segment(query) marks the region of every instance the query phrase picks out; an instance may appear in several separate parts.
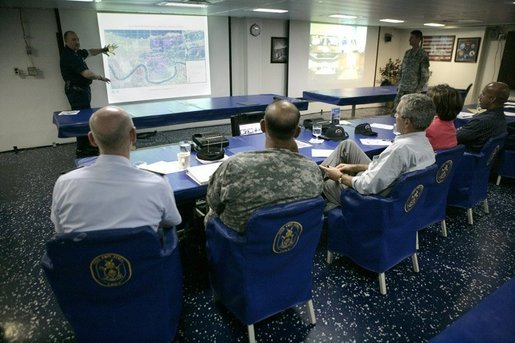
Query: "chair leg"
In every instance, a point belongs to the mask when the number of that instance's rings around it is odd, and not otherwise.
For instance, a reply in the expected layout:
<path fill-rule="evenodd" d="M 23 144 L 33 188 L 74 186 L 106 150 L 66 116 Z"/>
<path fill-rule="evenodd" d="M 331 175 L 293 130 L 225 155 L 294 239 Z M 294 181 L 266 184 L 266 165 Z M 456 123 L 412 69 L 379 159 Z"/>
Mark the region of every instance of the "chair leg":
<path fill-rule="evenodd" d="M 309 320 L 312 325 L 316 324 L 316 318 L 313 303 L 312 299 L 311 299 L 306 303 L 307 307 L 309 316 Z"/>
<path fill-rule="evenodd" d="M 445 219 L 441 221 L 441 234 L 443 237 L 447 237 L 448 233 L 446 225 L 446 223 Z"/>
<path fill-rule="evenodd" d="M 412 260 L 413 268 L 414 272 L 419 272 L 419 267 L 417 254 L 415 252 L 412 256 Z"/>
<path fill-rule="evenodd" d="M 419 250 L 419 239 L 418 230 L 416 233 L 416 250 Z"/>
<path fill-rule="evenodd" d="M 467 223 L 471 225 L 473 225 L 473 215 L 472 208 L 468 208 L 467 211 Z"/>
<path fill-rule="evenodd" d="M 326 261 L 329 265 L 330 264 L 333 262 L 334 259 L 334 256 L 332 252 L 328 250 L 327 253 Z"/>
<path fill-rule="evenodd" d="M 498 175 L 496 182 L 496 185 L 499 186 L 501 181 L 501 175 Z"/>
<path fill-rule="evenodd" d="M 486 198 L 483 202 L 483 208 L 485 213 L 488 214 L 489 214 L 489 208 L 488 201 Z"/>
<path fill-rule="evenodd" d="M 254 327 L 252 323 L 251 325 L 248 325 L 248 329 L 249 343 L 254 343 L 256 342 L 255 337 Z"/>
<path fill-rule="evenodd" d="M 383 272 L 384 273 L 379 273 L 379 284 L 380 292 L 382 295 L 386 295 L 386 286 L 385 273 Z"/>

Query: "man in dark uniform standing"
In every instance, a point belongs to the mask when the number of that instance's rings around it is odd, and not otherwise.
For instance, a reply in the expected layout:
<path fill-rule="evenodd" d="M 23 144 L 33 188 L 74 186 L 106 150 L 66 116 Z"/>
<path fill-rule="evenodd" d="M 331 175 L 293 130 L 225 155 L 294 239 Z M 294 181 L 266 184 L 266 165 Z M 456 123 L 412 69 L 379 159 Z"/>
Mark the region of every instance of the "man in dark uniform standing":
<path fill-rule="evenodd" d="M 60 67 L 62 76 L 65 83 L 65 93 L 70 104 L 72 110 L 86 109 L 91 107 L 91 92 L 90 85 L 93 80 L 97 80 L 109 83 L 109 79 L 95 73 L 89 69 L 85 61 L 88 56 L 95 56 L 102 53 L 108 55 L 114 51 L 118 46 L 110 44 L 103 48 L 91 49 L 80 49 L 80 40 L 76 33 L 72 31 L 67 31 L 64 35 L 65 46 L 60 59 Z M 76 153 L 77 157 L 84 157 L 94 155 L 98 155 L 98 149 L 90 145 L 87 136 L 79 136 L 77 139 L 77 146 Z"/>

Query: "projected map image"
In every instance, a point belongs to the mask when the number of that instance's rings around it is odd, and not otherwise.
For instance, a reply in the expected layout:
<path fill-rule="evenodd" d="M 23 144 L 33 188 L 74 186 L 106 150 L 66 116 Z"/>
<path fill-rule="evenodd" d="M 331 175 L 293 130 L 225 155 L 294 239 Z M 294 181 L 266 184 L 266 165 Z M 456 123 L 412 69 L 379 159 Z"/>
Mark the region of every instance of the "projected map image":
<path fill-rule="evenodd" d="M 105 41 L 114 42 L 120 47 L 116 50 L 116 55 L 111 56 L 108 60 L 108 66 L 112 89 L 138 88 L 142 87 L 176 85 L 206 82 L 207 75 L 204 31 L 175 30 L 104 30 Z"/>

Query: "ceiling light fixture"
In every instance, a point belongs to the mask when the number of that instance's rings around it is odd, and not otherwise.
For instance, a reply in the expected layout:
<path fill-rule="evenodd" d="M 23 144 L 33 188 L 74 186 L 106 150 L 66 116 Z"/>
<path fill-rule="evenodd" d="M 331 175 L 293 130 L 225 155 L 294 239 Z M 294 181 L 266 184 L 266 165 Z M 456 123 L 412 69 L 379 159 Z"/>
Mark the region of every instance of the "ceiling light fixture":
<path fill-rule="evenodd" d="M 332 18 L 347 19 L 356 19 L 357 17 L 358 16 L 348 15 L 335 14 L 334 15 L 330 15 L 328 16 Z"/>
<path fill-rule="evenodd" d="M 252 10 L 255 12 L 259 12 L 272 13 L 284 13 L 288 12 L 288 10 L 276 9 L 258 8 Z"/>
<path fill-rule="evenodd" d="M 425 23 L 422 25 L 433 27 L 444 27 L 445 25 L 446 24 L 434 23 Z"/>
<path fill-rule="evenodd" d="M 66 1 L 79 2 L 92 2 L 95 0 L 68 0 Z"/>
<path fill-rule="evenodd" d="M 206 8 L 209 7 L 205 4 L 188 3 L 172 2 L 168 2 L 164 1 L 156 4 L 158 6 L 180 7 L 191 8 Z"/>
<path fill-rule="evenodd" d="M 404 20 L 390 19 L 380 19 L 379 21 L 383 22 L 392 23 L 404 23 Z"/>

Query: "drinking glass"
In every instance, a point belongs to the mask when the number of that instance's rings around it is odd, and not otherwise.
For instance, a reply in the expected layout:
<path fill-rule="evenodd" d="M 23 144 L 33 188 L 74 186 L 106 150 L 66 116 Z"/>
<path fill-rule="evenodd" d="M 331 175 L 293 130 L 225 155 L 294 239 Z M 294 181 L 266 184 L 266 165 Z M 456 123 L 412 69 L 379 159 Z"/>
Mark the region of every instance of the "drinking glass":
<path fill-rule="evenodd" d="M 179 144 L 180 152 L 177 154 L 178 166 L 179 169 L 186 169 L 190 167 L 191 142 L 185 141 L 183 141 L 179 142 Z"/>
<path fill-rule="evenodd" d="M 319 137 L 322 133 L 322 125 L 319 123 L 314 123 L 312 127 L 312 134 L 317 138 L 311 141 L 314 143 L 321 143 L 324 141 L 321 139 L 319 139 Z"/>

